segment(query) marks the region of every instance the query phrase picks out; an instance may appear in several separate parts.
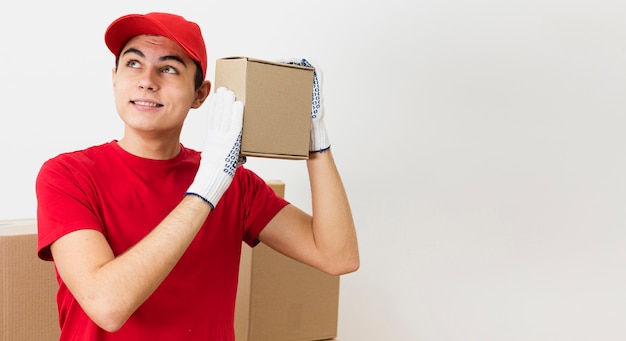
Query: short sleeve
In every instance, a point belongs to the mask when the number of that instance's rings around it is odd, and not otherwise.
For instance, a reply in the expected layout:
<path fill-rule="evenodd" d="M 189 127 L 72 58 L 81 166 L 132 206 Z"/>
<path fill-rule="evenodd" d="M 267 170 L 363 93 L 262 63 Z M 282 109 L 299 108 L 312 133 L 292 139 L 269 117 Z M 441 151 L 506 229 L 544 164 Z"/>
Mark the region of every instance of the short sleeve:
<path fill-rule="evenodd" d="M 68 233 L 81 229 L 90 228 L 102 231 L 102 227 L 97 215 L 96 202 L 93 193 L 93 186 L 89 178 L 80 171 L 78 162 L 72 162 L 72 159 L 62 155 L 47 161 L 40 170 L 36 180 L 37 210 L 38 240 L 38 257 L 44 260 L 52 260 L 50 245 L 59 238 Z"/>

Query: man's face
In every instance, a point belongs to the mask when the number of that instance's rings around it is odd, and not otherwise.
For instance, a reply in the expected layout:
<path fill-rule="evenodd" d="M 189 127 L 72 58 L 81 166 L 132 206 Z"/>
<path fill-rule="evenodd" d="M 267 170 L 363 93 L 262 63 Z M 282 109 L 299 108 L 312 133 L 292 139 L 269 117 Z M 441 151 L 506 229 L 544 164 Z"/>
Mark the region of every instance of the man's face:
<path fill-rule="evenodd" d="M 198 93 L 194 88 L 194 78 L 196 71 L 196 66 L 192 59 L 176 43 L 165 37 L 149 35 L 141 35 L 133 38 L 124 46 L 119 58 L 117 70 L 113 72 L 113 86 L 116 106 L 118 113 L 126 125 L 126 130 L 130 129 L 137 134 L 156 134 L 168 136 L 179 136 L 183 123 L 190 109 L 199 107 L 202 101 L 197 98 Z"/>

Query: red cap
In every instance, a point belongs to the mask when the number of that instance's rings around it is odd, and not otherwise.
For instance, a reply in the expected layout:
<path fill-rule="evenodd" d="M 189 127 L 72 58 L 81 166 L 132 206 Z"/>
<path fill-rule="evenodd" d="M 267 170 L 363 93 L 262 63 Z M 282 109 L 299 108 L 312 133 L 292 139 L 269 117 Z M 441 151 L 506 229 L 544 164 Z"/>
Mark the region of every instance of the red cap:
<path fill-rule="evenodd" d="M 181 16 L 167 13 L 160 13 L 154 12 L 143 15 L 139 14 L 132 14 L 120 17 L 109 25 L 105 34 L 105 42 L 110 51 L 117 57 L 121 50 L 128 40 L 135 36 L 145 34 L 152 34 L 166 37 L 177 43 L 191 58 L 199 63 L 202 70 L 203 78 L 206 78 L 207 58 L 205 43 L 199 26 L 195 23 L 188 21 Z"/>

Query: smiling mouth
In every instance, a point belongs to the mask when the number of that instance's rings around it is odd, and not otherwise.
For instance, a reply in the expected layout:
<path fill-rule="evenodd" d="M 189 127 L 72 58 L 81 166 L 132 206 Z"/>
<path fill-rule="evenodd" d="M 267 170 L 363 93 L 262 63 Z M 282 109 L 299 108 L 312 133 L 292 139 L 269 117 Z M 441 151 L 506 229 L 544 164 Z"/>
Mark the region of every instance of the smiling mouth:
<path fill-rule="evenodd" d="M 160 104 L 151 102 L 139 101 L 132 101 L 130 102 L 136 105 L 152 107 L 161 107 L 164 105 Z"/>

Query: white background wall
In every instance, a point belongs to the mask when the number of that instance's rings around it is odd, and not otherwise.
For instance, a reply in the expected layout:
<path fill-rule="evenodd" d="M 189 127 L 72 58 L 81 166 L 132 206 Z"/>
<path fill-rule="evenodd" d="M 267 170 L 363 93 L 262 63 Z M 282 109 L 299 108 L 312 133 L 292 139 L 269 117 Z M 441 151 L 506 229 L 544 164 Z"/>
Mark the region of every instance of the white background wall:
<path fill-rule="evenodd" d="M 624 340 L 626 315 L 626 152 L 626 2 L 605 0 L 416 1 L 394 0 L 372 3 L 361 1 L 124 1 L 60 1 L 14 1 L 0 13 L 2 84 L 0 126 L 0 219 L 34 217 L 35 209 L 34 180 L 41 163 L 59 153 L 106 142 L 121 136 L 121 123 L 114 111 L 110 80 L 114 60 L 103 43 L 104 29 L 115 17 L 132 12 L 174 11 L 200 23 L 207 39 L 211 80 L 215 59 L 238 54 L 268 59 L 306 55 L 324 69 L 327 121 L 335 155 L 350 196 L 360 238 L 362 269 L 342 278 L 339 330 L 340 341 L 411 340 Z M 309 211 L 307 173 L 303 161 L 251 159 L 247 165 L 266 178 L 287 181 L 286 196 L 295 204 Z M 191 112 L 183 137 L 184 145 L 199 148 L 203 113 Z"/>

